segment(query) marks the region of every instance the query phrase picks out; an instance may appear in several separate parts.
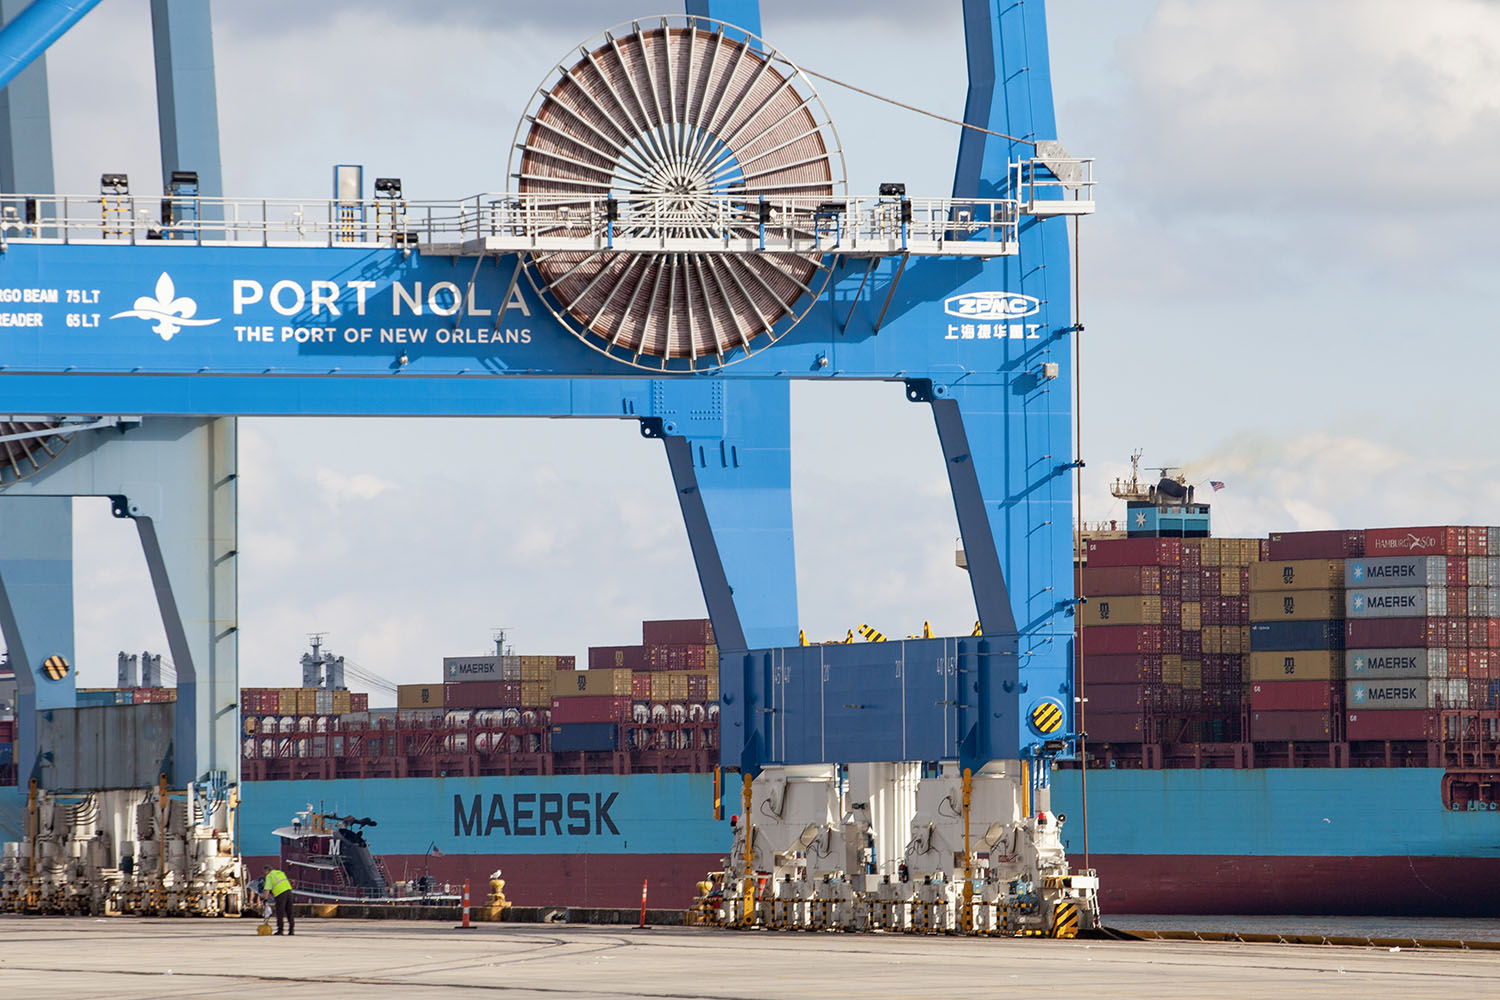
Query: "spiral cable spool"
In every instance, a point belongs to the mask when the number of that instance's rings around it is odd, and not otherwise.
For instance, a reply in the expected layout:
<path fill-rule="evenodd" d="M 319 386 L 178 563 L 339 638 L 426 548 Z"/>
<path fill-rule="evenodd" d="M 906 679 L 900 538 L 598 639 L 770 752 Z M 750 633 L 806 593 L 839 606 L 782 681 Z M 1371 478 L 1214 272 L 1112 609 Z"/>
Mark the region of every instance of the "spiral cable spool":
<path fill-rule="evenodd" d="M 60 427 L 60 423 L 53 421 L 0 420 L 0 488 L 10 485 L 38 471 L 56 458 L 71 439 L 71 435 L 50 432 Z"/>
<path fill-rule="evenodd" d="M 762 40 L 738 28 L 705 18 L 665 16 L 612 29 L 580 49 L 572 67 L 558 66 L 538 90 L 517 129 L 509 173 L 519 203 L 578 212 L 576 228 L 559 223 L 548 235 L 588 233 L 587 217 L 603 202 L 621 217 L 610 219 L 616 235 L 709 240 L 726 234 L 753 239 L 764 220 L 811 237 L 817 202 L 843 196 L 846 184 L 841 145 L 824 106 L 806 76 Z M 796 325 L 826 287 L 832 272 L 818 253 L 741 253 L 661 250 L 533 253 L 526 269 L 533 286 L 562 324 L 589 345 L 618 360 L 655 371 L 715 368 L 764 348 Z M 725 203 L 735 207 L 726 225 Z"/>

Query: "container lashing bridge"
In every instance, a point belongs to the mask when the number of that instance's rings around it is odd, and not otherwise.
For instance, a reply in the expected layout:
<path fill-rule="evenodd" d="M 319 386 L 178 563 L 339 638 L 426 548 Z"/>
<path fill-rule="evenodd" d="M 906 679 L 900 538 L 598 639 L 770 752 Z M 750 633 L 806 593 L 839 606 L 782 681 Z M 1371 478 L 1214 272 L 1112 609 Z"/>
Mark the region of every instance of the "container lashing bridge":
<path fill-rule="evenodd" d="M 407 200 L 399 178 L 377 178 L 368 198 L 360 168 L 340 166 L 328 201 L 225 198 L 220 185 L 208 5 L 191 0 L 152 0 L 165 195 L 139 197 L 122 174 L 103 175 L 99 195 L 53 195 L 49 164 L 9 143 L 0 219 L 0 400 L 0 624 L 19 679 L 19 777 L 48 795 L 148 788 L 193 788 L 187 826 L 225 831 L 237 781 L 236 417 L 245 415 L 569 417 L 634 421 L 663 446 L 721 653 L 721 767 L 744 783 L 723 796 L 740 811 L 727 867 L 703 883 L 702 919 L 741 926 L 843 927 L 1067 936 L 1097 924 L 1094 873 L 1071 871 L 1049 799 L 1050 763 L 1072 743 L 1072 270 L 1066 220 L 1094 211 L 1092 161 L 1070 156 L 1055 137 L 1043 3 L 963 0 L 969 86 L 951 196 L 910 195 L 897 180 L 868 195 L 847 190 L 842 143 L 808 75 L 762 38 L 754 0 L 689 0 L 687 14 L 626 22 L 569 52 L 536 89 L 516 130 L 504 191 L 453 201 Z M 931 409 L 951 486 L 980 624 L 974 636 L 799 645 L 790 489 L 791 381 L 898 381 L 908 402 Z M 76 754 L 98 714 L 124 719 L 135 707 L 74 709 L 71 497 L 103 496 L 139 533 L 179 680 L 175 717 L 131 767 Z M 37 0 L 0 32 L 0 73 L 17 116 L 46 84 L 29 62 L 93 4 Z M 12 854 L 23 869 L 68 840 L 55 823 Z"/>

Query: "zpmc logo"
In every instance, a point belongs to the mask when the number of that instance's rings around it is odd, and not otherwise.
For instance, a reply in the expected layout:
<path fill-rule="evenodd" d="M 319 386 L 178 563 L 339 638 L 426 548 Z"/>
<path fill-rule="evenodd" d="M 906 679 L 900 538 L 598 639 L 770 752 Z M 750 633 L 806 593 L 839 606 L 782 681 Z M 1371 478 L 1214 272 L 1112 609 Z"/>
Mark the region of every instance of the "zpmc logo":
<path fill-rule="evenodd" d="M 997 291 L 983 291 L 963 294 L 946 299 L 944 303 L 945 313 L 962 318 L 983 321 L 1005 321 L 1035 314 L 1039 311 L 1040 301 L 1033 297 L 1017 293 Z"/>

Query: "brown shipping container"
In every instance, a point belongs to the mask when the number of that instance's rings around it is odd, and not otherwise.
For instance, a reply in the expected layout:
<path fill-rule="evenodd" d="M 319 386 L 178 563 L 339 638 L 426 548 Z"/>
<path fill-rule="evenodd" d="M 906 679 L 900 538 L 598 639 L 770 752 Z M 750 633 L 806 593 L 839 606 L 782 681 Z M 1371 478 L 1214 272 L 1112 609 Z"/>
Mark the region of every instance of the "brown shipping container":
<path fill-rule="evenodd" d="M 669 679 L 674 675 L 669 672 L 661 671 L 651 673 L 651 692 L 650 697 L 652 701 L 661 702 L 670 701 Z"/>
<path fill-rule="evenodd" d="M 707 667 L 707 647 L 702 645 L 669 644 L 671 645 L 647 645 L 647 657 L 650 668 L 654 670 L 701 670 Z"/>
<path fill-rule="evenodd" d="M 1111 626 L 1091 626 L 1082 638 L 1085 650 L 1091 654 L 1113 654 L 1158 653 L 1164 651 L 1164 629 L 1159 626 Z M 1176 630 L 1172 630 L 1172 635 L 1180 635 Z"/>
<path fill-rule="evenodd" d="M 1274 711 L 1310 711 L 1327 710 L 1333 706 L 1334 696 L 1334 683 L 1329 681 L 1305 680 L 1278 680 L 1266 682 L 1253 682 L 1250 687 L 1250 706 L 1253 712 Z"/>
<path fill-rule="evenodd" d="M 1344 584 L 1344 561 L 1340 559 L 1316 559 L 1258 563 L 1250 565 L 1250 587 L 1251 591 L 1278 590 L 1325 590 L 1342 588 Z"/>
<path fill-rule="evenodd" d="M 1085 685 L 1097 683 L 1108 684 L 1161 682 L 1163 656 L 1159 654 L 1125 654 L 1121 655 L 1084 655 L 1080 662 Z"/>
<path fill-rule="evenodd" d="M 550 685 L 552 698 L 604 696 L 615 696 L 630 697 L 632 693 L 632 671 L 623 669 L 592 669 L 570 672 L 554 671 Z"/>
<path fill-rule="evenodd" d="M 1437 726 L 1435 714 L 1424 710 L 1399 710 L 1371 711 L 1362 710 L 1348 712 L 1346 735 L 1349 741 L 1423 740 L 1436 734 Z"/>
<path fill-rule="evenodd" d="M 1249 599 L 1249 617 L 1252 622 L 1277 621 L 1281 620 L 1302 621 L 1333 619 L 1344 616 L 1345 595 L 1342 589 L 1330 590 L 1280 591 L 1252 593 Z"/>
<path fill-rule="evenodd" d="M 677 620 L 643 621 L 642 626 L 643 645 L 713 645 L 715 641 L 712 625 L 710 619 L 685 619 Z"/>
<path fill-rule="evenodd" d="M 718 670 L 710 670 L 707 675 L 706 696 L 706 701 L 710 703 L 715 703 L 719 701 L 720 697 L 720 680 Z"/>
<path fill-rule="evenodd" d="M 336 690 L 332 692 L 332 705 L 333 713 L 337 715 L 342 715 L 350 713 L 352 709 L 351 693 L 346 690 Z"/>
<path fill-rule="evenodd" d="M 436 706 L 431 704 L 407 706 L 398 704 L 398 707 L 441 707 L 449 710 L 460 709 L 478 709 L 508 707 L 514 706 L 514 701 L 507 702 L 505 689 L 506 685 L 518 685 L 519 682 L 490 681 L 480 681 L 458 682 L 443 685 L 441 704 Z"/>
<path fill-rule="evenodd" d="M 592 696 L 553 699 L 551 706 L 551 724 L 560 724 L 628 721 L 631 716 L 632 705 L 630 697 Z"/>
<path fill-rule="evenodd" d="M 1091 718 L 1097 713 L 1110 714 L 1141 713 L 1147 705 L 1147 688 L 1141 684 L 1095 684 L 1088 686 L 1085 695 L 1087 699 L 1087 713 Z"/>
<path fill-rule="evenodd" d="M 1142 743 L 1144 732 L 1144 720 L 1141 712 L 1123 713 L 1109 713 L 1088 711 L 1084 720 L 1090 744 L 1109 743 Z"/>
<path fill-rule="evenodd" d="M 1081 594 L 1090 597 L 1097 595 L 1148 595 L 1163 593 L 1163 569 L 1153 566 L 1142 567 L 1138 566 L 1088 566 L 1081 570 Z"/>
<path fill-rule="evenodd" d="M 398 685 L 397 698 L 397 709 L 409 709 L 444 708 L 444 696 L 445 686 L 440 684 L 425 685 L 415 684 Z"/>
<path fill-rule="evenodd" d="M 369 711 L 369 694 L 366 692 L 351 692 L 351 712 L 358 713 Z"/>
<path fill-rule="evenodd" d="M 591 647 L 588 652 L 588 669 L 613 669 L 620 668 L 634 670 L 645 670 L 650 669 L 645 645 L 634 645 L 632 646 L 617 646 Z"/>
<path fill-rule="evenodd" d="M 1132 539 L 1108 539 L 1088 540 L 1086 544 L 1087 562 L 1088 567 L 1141 566 L 1180 566 L 1182 545 L 1181 540 L 1168 538 L 1136 538 Z"/>
<path fill-rule="evenodd" d="M 694 672 L 685 674 L 687 682 L 687 700 L 695 702 L 703 702 L 707 700 L 708 678 L 707 672 L 698 673 Z"/>
<path fill-rule="evenodd" d="M 316 697 L 318 689 L 314 688 L 303 688 L 298 690 L 296 701 L 298 715 L 313 715 L 317 713 Z"/>
<path fill-rule="evenodd" d="M 1250 721 L 1250 740 L 1255 741 L 1301 741 L 1324 742 L 1330 740 L 1333 730 L 1333 718 L 1330 712 L 1326 711 L 1252 711 Z"/>
<path fill-rule="evenodd" d="M 1079 607 L 1079 623 L 1084 626 L 1117 625 L 1160 625 L 1163 620 L 1163 598 L 1155 596 L 1103 596 L 1090 599 Z"/>
<path fill-rule="evenodd" d="M 1194 601 L 1183 601 L 1181 608 L 1180 620 L 1182 629 L 1186 631 L 1200 631 L 1202 626 L 1202 607 L 1200 602 Z"/>
<path fill-rule="evenodd" d="M 1249 680 L 1253 682 L 1260 681 L 1330 681 L 1342 679 L 1344 675 L 1344 651 L 1302 651 L 1253 652 L 1249 654 Z"/>
<path fill-rule="evenodd" d="M 1345 623 L 1346 645 L 1350 648 L 1434 648 L 1465 644 L 1449 642 L 1451 630 L 1446 618 L 1367 618 L 1363 619 L 1350 619 Z"/>
<path fill-rule="evenodd" d="M 651 683 L 652 673 L 645 671 L 631 671 L 632 697 L 637 700 L 647 701 L 651 698 Z"/>
<path fill-rule="evenodd" d="M 1365 532 L 1361 530 L 1330 530 L 1324 531 L 1286 532 L 1270 534 L 1266 548 L 1267 560 L 1275 562 L 1321 559 L 1338 559 L 1365 556 Z"/>
<path fill-rule="evenodd" d="M 552 687 L 550 679 L 541 681 L 527 680 L 520 681 L 520 699 L 521 707 L 526 708 L 550 707 L 552 699 Z"/>

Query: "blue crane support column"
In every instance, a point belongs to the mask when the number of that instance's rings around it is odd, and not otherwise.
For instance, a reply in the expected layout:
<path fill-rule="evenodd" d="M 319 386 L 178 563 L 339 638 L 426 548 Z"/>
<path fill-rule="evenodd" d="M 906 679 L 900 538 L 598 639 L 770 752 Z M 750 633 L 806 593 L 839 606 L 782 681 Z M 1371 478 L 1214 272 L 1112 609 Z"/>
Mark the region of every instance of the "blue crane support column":
<path fill-rule="evenodd" d="M 726 650 L 762 649 L 796 643 L 798 629 L 795 556 L 790 483 L 790 385 L 785 381 L 725 383 L 721 380 L 696 380 L 688 382 L 654 382 L 654 418 L 648 432 L 661 433 L 718 646 Z M 695 420 L 708 422 L 701 428 L 694 426 Z"/>
<path fill-rule="evenodd" d="M 981 626 L 992 656 L 1016 656 L 1022 745 L 1035 738 L 1027 732 L 1028 711 L 1044 698 L 1056 701 L 1071 723 L 1072 554 L 1074 545 L 1069 484 L 1072 467 L 1070 373 L 1071 314 L 1069 249 L 1064 218 L 1023 217 L 1019 230 L 1020 254 L 986 263 L 983 287 L 1031 297 L 1033 312 L 1010 323 L 1002 371 L 949 385 L 915 386 L 908 396 L 931 404 L 947 468 Z M 1033 157 L 1035 140 L 1055 138 L 1044 7 L 1005 0 L 964 0 L 964 16 L 970 84 L 964 120 L 1026 141 L 1008 140 L 969 129 L 962 132 L 954 188 L 955 197 L 1009 197 L 1010 163 Z M 995 755 L 987 744 L 1010 743 L 1007 737 L 981 726 L 967 756 L 982 760 Z M 1047 364 L 1057 364 L 1055 377 L 1047 377 Z"/>
<path fill-rule="evenodd" d="M 44 669 L 45 660 L 60 655 L 70 666 L 75 664 L 73 602 L 72 504 L 69 498 L 43 497 L 7 498 L 0 504 L 0 625 L 17 683 L 16 718 L 18 725 L 16 754 L 17 772 L 22 785 L 37 772 L 36 711 L 74 706 L 76 675 L 71 668 L 65 676 L 54 680 Z"/>
<path fill-rule="evenodd" d="M 762 35 L 759 0 L 686 0 L 685 11 L 689 16 L 712 18 L 744 29 L 754 35 Z"/>
<path fill-rule="evenodd" d="M 178 787 L 216 770 L 227 772 L 230 783 L 238 780 L 239 757 L 237 657 L 236 422 L 234 418 L 148 418 L 130 429 L 83 432 L 55 459 L 29 477 L 6 487 L 1 515 L 31 496 L 108 496 L 115 516 L 133 520 L 141 542 L 178 680 L 171 781 Z M 44 574 L 34 571 L 28 579 L 40 580 Z"/>
<path fill-rule="evenodd" d="M 195 171 L 198 175 L 198 193 L 205 198 L 223 198 L 211 16 L 209 0 L 152 0 L 151 5 L 162 170 L 164 186 L 174 170 Z"/>
<path fill-rule="evenodd" d="M 54 192 L 54 174 L 45 55 L 38 55 L 32 63 L 15 77 L 0 93 L 0 193 L 50 194 Z M 25 0 L 0 0 L 0 20 L 9 25 L 26 5 Z"/>
<path fill-rule="evenodd" d="M 5 87 L 45 52 L 47 48 L 97 5 L 100 0 L 35 0 L 13 17 L 0 32 L 0 87 Z"/>

